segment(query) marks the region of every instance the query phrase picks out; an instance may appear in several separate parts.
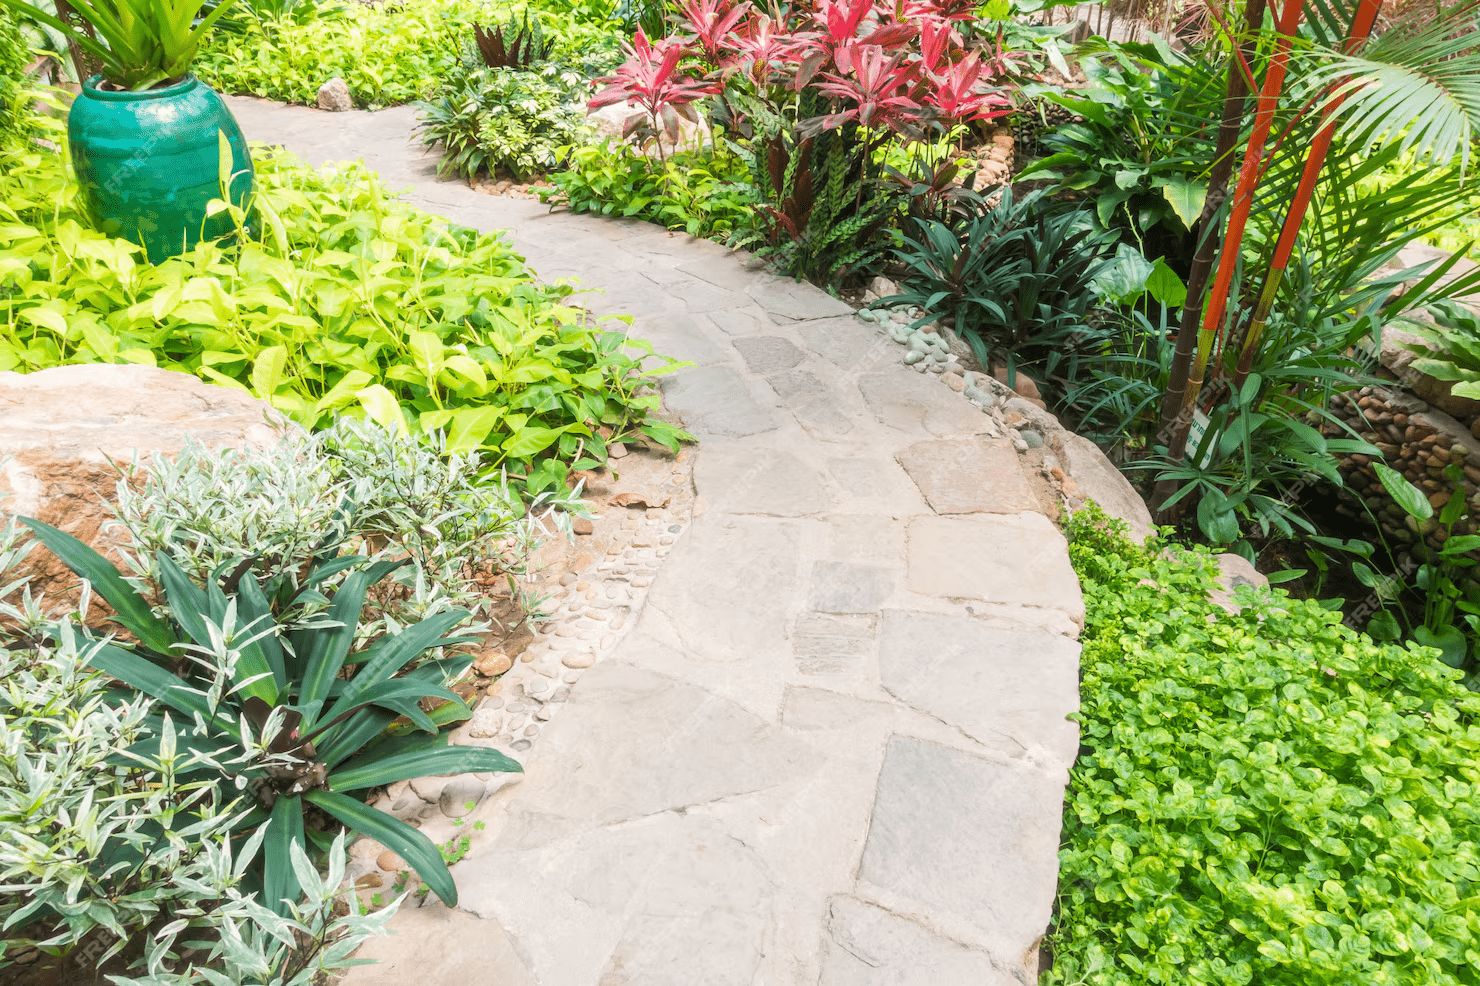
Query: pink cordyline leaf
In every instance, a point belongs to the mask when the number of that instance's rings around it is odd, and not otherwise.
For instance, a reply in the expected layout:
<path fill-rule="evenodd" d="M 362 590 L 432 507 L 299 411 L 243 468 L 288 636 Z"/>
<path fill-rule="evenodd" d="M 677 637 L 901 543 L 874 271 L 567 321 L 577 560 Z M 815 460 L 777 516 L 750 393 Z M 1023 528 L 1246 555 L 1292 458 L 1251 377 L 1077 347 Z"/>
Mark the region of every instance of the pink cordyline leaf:
<path fill-rule="evenodd" d="M 782 25 L 770 15 L 755 13 L 737 28 L 725 41 L 734 55 L 723 64 L 726 69 L 745 69 L 758 80 L 763 79 L 774 63 L 793 60 L 816 37 L 810 33 L 788 34 L 781 30 Z"/>
<path fill-rule="evenodd" d="M 926 104 L 938 110 L 943 118 L 953 121 L 962 121 L 970 119 L 989 119 L 1007 112 L 1010 104 L 1001 93 L 991 89 L 978 88 L 984 69 L 977 52 L 972 52 L 969 56 L 939 72 L 932 75 L 925 99 Z"/>
<path fill-rule="evenodd" d="M 655 44 L 649 42 L 643 31 L 639 28 L 632 46 L 627 49 L 630 57 L 613 76 L 595 80 L 606 85 L 588 104 L 591 110 L 622 102 L 632 102 L 642 107 L 656 123 L 663 107 L 688 103 L 719 91 L 720 83 L 673 76 L 678 64 L 688 50 L 679 38 L 668 38 Z"/>
<path fill-rule="evenodd" d="M 855 107 L 828 116 L 826 126 L 835 126 L 848 119 L 855 119 L 864 126 L 881 125 L 896 128 L 904 124 L 909 111 L 920 109 L 920 104 L 908 94 L 918 80 L 917 64 L 904 62 L 904 52 L 888 58 L 880 46 L 856 46 L 849 56 L 853 71 L 850 77 L 824 72 L 824 81 L 817 84 L 818 91 L 829 97 L 855 103 Z"/>
<path fill-rule="evenodd" d="M 969 21 L 975 19 L 978 0 L 903 0 L 903 15 L 895 19 L 913 22 L 934 21 Z"/>
<path fill-rule="evenodd" d="M 726 53 L 734 50 L 732 36 L 736 27 L 751 9 L 750 2 L 742 2 L 732 6 L 730 0 L 685 0 L 680 9 L 688 25 L 694 32 L 694 40 L 706 61 L 713 65 L 719 65 Z"/>

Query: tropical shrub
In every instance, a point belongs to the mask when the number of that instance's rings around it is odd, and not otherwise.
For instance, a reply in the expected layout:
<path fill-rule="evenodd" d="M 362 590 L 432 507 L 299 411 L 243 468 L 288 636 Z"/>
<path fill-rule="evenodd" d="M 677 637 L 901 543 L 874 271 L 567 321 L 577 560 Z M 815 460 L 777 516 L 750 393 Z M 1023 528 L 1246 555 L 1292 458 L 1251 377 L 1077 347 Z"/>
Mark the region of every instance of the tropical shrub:
<path fill-rule="evenodd" d="M 748 165 L 759 206 L 754 227 L 733 240 L 739 245 L 757 245 L 786 272 L 822 283 L 861 275 L 883 257 L 897 206 L 882 169 L 892 140 L 907 144 L 1006 112 L 1007 92 L 992 84 L 1001 70 L 991 45 L 969 51 L 962 25 L 974 17 L 970 6 L 948 0 L 889 5 L 867 0 L 838 0 L 768 12 L 728 0 L 690 0 L 680 6 L 679 32 L 655 42 L 639 31 L 624 63 L 592 101 L 593 107 L 630 102 L 640 107 L 627 126 L 632 137 L 644 143 L 662 133 L 675 140 L 681 118 L 698 123 L 702 109 L 723 130 Z"/>
<path fill-rule="evenodd" d="M 567 515 L 553 508 L 577 509 L 578 500 L 540 495 L 531 506 L 476 453 L 448 451 L 440 434 L 419 440 L 370 423 L 345 420 L 315 435 L 294 435 L 265 448 L 207 449 L 191 443 L 172 459 L 156 463 L 141 477 L 132 473 L 118 483 L 116 512 L 129 533 L 129 548 L 120 549 L 126 569 L 139 578 L 157 582 L 156 554 L 165 553 L 198 583 L 249 562 L 261 581 L 291 589 L 316 556 L 332 550 L 407 562 L 370 591 L 367 614 L 358 631 L 362 639 L 457 607 L 491 618 L 493 601 L 476 580 L 485 574 L 503 576 L 514 599 L 529 557 L 549 531 L 568 526 Z"/>
<path fill-rule="evenodd" d="M 1421 356 L 1410 365 L 1417 371 L 1443 381 L 1452 382 L 1451 394 L 1461 397 L 1480 399 L 1480 318 L 1474 310 L 1456 301 L 1446 300 L 1427 306 L 1424 311 L 1428 318 L 1411 320 L 1404 326 L 1422 338 L 1422 344 L 1407 347 Z"/>
<path fill-rule="evenodd" d="M 505 24 L 495 22 L 490 29 L 478 24 L 474 25 L 475 45 L 484 66 L 491 69 L 504 68 L 527 70 L 550 58 L 556 42 L 545 37 L 538 17 L 534 17 L 526 10 L 521 17 L 511 16 Z"/>
<path fill-rule="evenodd" d="M 1232 986 L 1254 983 L 1314 986 L 1374 982 L 1475 984 L 1476 876 L 1480 853 L 1480 804 L 1477 800 L 1480 702 L 1428 648 L 1379 645 L 1340 624 L 1341 615 L 1276 590 L 1239 590 L 1240 613 L 1230 615 L 1208 600 L 1217 566 L 1206 551 L 1168 551 L 1163 543 L 1134 546 L 1091 510 L 1070 522 L 1071 556 L 1084 589 L 1087 612 L 1081 663 L 1081 756 L 1072 770 L 1065 810 L 1058 908 L 1049 940 L 1054 961 L 1044 980 L 1050 984 Z"/>
<path fill-rule="evenodd" d="M 214 789 L 223 802 L 244 791 L 250 809 L 231 823 L 234 830 L 264 830 L 265 856 L 256 874 L 262 902 L 285 916 L 301 891 L 290 848 L 306 846 L 305 813 L 311 805 L 354 831 L 369 835 L 398 853 L 445 903 L 456 905 L 456 888 L 436 846 L 416 828 L 366 805 L 351 794 L 412 777 L 480 771 L 520 771 L 520 765 L 494 750 L 448 745 L 440 727 L 472 715 L 466 704 L 442 684 L 470 666 L 471 656 L 439 657 L 403 671 L 429 651 L 470 641 L 446 635 L 468 619 L 466 610 L 447 610 L 353 650 L 368 589 L 402 563 L 322 552 L 299 580 L 286 573 L 260 584 L 249 566 L 240 566 L 218 584 L 214 574 L 202 590 L 164 551 L 156 556 L 160 593 L 170 616 L 163 617 L 102 557 L 74 537 L 35 520 L 27 521 L 37 538 L 94 589 L 137 643 L 129 645 L 99 641 L 88 651 L 87 662 L 181 717 L 179 728 L 160 714 L 149 719 L 152 735 L 125 748 L 144 757 L 187 756 L 176 772 L 203 790 Z M 328 596 L 330 578 L 348 572 Z"/>
<path fill-rule="evenodd" d="M 87 30 L 71 24 L 25 0 L 0 0 L 0 6 L 20 11 L 28 18 L 64 35 L 72 46 L 96 60 L 104 80 L 122 89 L 145 91 L 165 81 L 180 79 L 189 72 L 199 49 L 233 0 L 219 0 L 207 11 L 206 0 L 78 0 L 69 6 Z"/>
<path fill-rule="evenodd" d="M 549 173 L 562 164 L 571 147 L 590 143 L 596 136 L 595 128 L 587 123 L 584 101 L 588 86 L 586 77 L 552 63 L 535 69 L 487 68 L 470 72 L 445 85 L 435 100 L 420 103 L 419 134 L 424 145 L 442 145 L 444 152 L 438 163 L 438 174 L 455 173 L 468 178 L 506 173 L 521 181 Z"/>
<path fill-rule="evenodd" d="M 572 212 L 641 218 L 690 235 L 725 241 L 752 222 L 754 195 L 748 182 L 749 173 L 737 157 L 707 150 L 677 150 L 660 161 L 606 138 L 600 144 L 573 148 L 563 170 L 551 175 L 556 190 L 542 193 L 543 199 L 567 206 Z"/>
<path fill-rule="evenodd" d="M 534 492 L 561 487 L 569 469 L 604 463 L 606 441 L 650 439 L 673 447 L 686 435 L 654 416 L 660 398 L 647 390 L 655 377 L 640 364 L 652 351 L 642 342 L 593 326 L 585 312 L 565 304 L 572 287 L 539 285 L 502 238 L 458 227 L 391 199 L 374 176 L 357 165 L 317 173 L 285 153 L 257 148 L 257 218 L 264 235 L 236 243 L 202 243 L 190 253 L 154 266 L 143 265 L 138 246 L 91 231 L 61 156 L 0 149 L 0 216 L 8 224 L 9 240 L 0 250 L 0 298 L 7 335 L 0 337 L 0 368 L 29 371 L 70 362 L 140 362 L 195 374 L 208 381 L 249 391 L 310 428 L 324 427 L 343 414 L 424 435 L 446 430 L 449 451 L 486 450 L 490 468 L 502 468 Z"/>
<path fill-rule="evenodd" d="M 1084 210 L 1060 208 L 1038 191 L 1016 199 L 1010 189 L 1002 189 L 993 200 L 978 199 L 976 213 L 955 229 L 936 219 L 918 222 L 919 239 L 906 235 L 895 253 L 907 270 L 901 277 L 905 291 L 883 302 L 920 308 L 924 312 L 917 325 L 940 319 L 950 322 L 959 336 L 968 341 L 983 366 L 1001 363 L 1012 366 L 1023 360 L 1044 360 L 1045 372 L 1052 374 L 1062 358 L 1084 348 L 1098 335 L 1086 323 L 1096 296 L 1092 283 L 1109 262 L 1108 238 L 1094 229 Z"/>
<path fill-rule="evenodd" d="M 1094 205 L 1094 217 L 1102 228 L 1117 231 L 1151 258 L 1169 256 L 1174 268 L 1185 270 L 1196 244 L 1192 238 L 1208 192 L 1206 173 L 1223 100 L 1223 81 L 1210 62 L 1195 55 L 1176 54 L 1164 45 L 1136 45 L 1126 43 L 1087 49 L 1079 64 L 1085 74 L 1087 88 L 1064 90 L 1038 85 L 1025 87 L 1025 93 L 1066 110 L 1074 119 L 1047 131 L 1040 138 L 1049 154 L 1023 170 L 1020 178 L 1056 178 L 1062 188 L 1086 194 Z"/>

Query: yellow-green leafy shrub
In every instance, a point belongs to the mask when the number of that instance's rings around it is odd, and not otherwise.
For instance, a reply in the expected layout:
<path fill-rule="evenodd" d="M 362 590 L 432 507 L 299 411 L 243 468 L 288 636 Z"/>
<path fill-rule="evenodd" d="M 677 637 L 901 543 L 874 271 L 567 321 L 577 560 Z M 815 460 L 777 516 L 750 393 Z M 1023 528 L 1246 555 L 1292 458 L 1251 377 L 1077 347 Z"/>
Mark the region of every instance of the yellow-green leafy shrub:
<path fill-rule="evenodd" d="M 69 363 L 130 362 L 155 365 L 252 392 L 311 429 L 346 415 L 421 434 L 445 431 L 449 451 L 485 450 L 490 466 L 524 478 L 532 490 L 558 487 L 568 471 L 604 462 L 606 442 L 627 436 L 675 446 L 686 435 L 652 415 L 660 401 L 639 361 L 652 353 L 648 345 L 593 325 L 584 312 L 568 303 L 573 287 L 539 285 L 504 238 L 459 227 L 389 197 L 373 174 L 357 166 L 315 172 L 290 155 L 256 147 L 259 237 L 235 244 L 206 242 L 185 255 L 150 267 L 137 246 L 93 231 L 80 209 L 77 189 L 60 155 L 14 149 L 0 152 L 0 369 L 28 371 Z"/>

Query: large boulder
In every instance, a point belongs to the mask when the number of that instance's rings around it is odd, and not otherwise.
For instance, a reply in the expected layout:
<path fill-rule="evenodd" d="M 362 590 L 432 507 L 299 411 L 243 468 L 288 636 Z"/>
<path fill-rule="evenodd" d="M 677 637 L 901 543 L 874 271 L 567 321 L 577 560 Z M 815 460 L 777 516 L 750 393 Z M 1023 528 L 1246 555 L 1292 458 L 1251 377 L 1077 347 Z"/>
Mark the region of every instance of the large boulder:
<path fill-rule="evenodd" d="M 1091 440 L 1067 432 L 1062 435 L 1063 468 L 1075 484 L 1077 498 L 1094 501 L 1108 514 L 1129 524 L 1131 538 L 1140 543 L 1154 531 L 1152 516 L 1147 506 L 1127 479 Z"/>
<path fill-rule="evenodd" d="M 209 447 L 272 444 L 290 427 L 268 404 L 244 392 L 205 383 L 188 374 L 135 365 L 90 364 L 59 367 L 30 374 L 0 371 L 0 495 L 0 509 L 49 523 L 111 555 L 117 534 L 104 529 L 121 471 L 136 460 L 145 467 L 155 455 L 178 453 L 190 439 Z M 55 597 L 64 597 L 77 580 L 52 554 L 37 546 L 25 562 L 34 590 Z"/>

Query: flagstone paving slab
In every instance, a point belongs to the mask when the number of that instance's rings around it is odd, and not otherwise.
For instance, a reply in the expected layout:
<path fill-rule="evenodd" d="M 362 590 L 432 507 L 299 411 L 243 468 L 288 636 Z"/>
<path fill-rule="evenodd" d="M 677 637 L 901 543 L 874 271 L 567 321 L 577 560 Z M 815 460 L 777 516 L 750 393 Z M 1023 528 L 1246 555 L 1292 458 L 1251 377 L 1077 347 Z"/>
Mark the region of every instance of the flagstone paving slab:
<path fill-rule="evenodd" d="M 229 100 L 248 137 L 283 144 L 314 163 L 362 158 L 409 201 L 466 225 L 506 234 L 542 278 L 579 277 L 579 301 L 620 330 L 696 364 L 662 379 L 665 408 L 699 438 L 693 515 L 674 518 L 664 563 L 603 563 L 621 578 L 600 629 L 552 639 L 515 693 L 538 713 L 512 748 L 527 775 L 487 796 L 460 831 L 474 830 L 469 854 L 452 868 L 461 894 L 457 910 L 412 899 L 367 952 L 385 963 L 352 970 L 345 986 L 398 982 L 556 986 L 993 986 L 1032 983 L 1053 897 L 1063 787 L 1075 750 L 1077 635 L 1084 609 L 1060 533 L 1038 510 L 1031 474 L 1004 441 L 999 418 L 929 375 L 899 364 L 902 349 L 815 287 L 766 272 L 717 245 L 633 221 L 569 215 L 535 202 L 480 195 L 461 182 L 435 178 L 435 160 L 409 141 L 415 110 L 330 114 L 238 98 Z"/>

